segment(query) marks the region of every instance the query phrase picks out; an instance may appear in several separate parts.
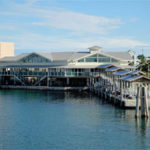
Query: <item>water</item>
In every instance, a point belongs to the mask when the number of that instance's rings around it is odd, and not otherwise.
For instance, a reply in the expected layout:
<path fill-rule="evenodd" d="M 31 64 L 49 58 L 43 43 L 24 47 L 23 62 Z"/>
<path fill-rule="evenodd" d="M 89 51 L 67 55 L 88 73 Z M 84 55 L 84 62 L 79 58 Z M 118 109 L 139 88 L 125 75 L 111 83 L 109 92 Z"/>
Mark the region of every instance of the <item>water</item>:
<path fill-rule="evenodd" d="M 0 93 L 0 150 L 119 150 L 117 149 L 125 150 L 150 149 L 150 131 L 149 122 L 146 120 L 135 120 L 134 115 L 135 114 L 134 110 L 122 110 L 115 107 L 109 104 L 103 102 L 97 97 L 83 92 L 55 92 L 47 91 L 13 90 L 1 90 Z"/>

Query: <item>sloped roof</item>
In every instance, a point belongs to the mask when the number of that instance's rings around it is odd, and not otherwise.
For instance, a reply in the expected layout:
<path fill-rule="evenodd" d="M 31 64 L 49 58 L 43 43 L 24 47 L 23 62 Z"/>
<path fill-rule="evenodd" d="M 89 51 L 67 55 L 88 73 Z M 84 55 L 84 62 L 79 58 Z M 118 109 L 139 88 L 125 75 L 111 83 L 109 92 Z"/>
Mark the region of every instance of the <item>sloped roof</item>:
<path fill-rule="evenodd" d="M 124 77 L 121 77 L 120 80 L 125 80 L 133 76 L 130 74 Z"/>
<path fill-rule="evenodd" d="M 0 59 L 0 61 L 17 61 L 29 55 L 29 53 L 22 53 L 22 54 L 15 56 L 5 57 Z"/>
<path fill-rule="evenodd" d="M 122 75 L 126 75 L 130 73 L 130 71 L 128 70 L 123 70 L 115 72 L 112 74 L 120 76 Z"/>
<path fill-rule="evenodd" d="M 144 75 L 145 75 L 145 73 L 138 70 L 133 70 L 135 71 L 130 72 L 130 74 L 135 75 L 139 74 Z"/>
<path fill-rule="evenodd" d="M 105 70 L 107 72 L 111 72 L 116 71 L 122 68 L 118 67 L 112 67 Z"/>
<path fill-rule="evenodd" d="M 145 79 L 150 82 L 150 78 L 146 77 L 142 75 L 138 75 L 134 76 L 129 76 L 121 80 L 131 82 L 133 82 L 139 79 Z"/>
<path fill-rule="evenodd" d="M 132 59 L 131 55 L 127 52 L 103 52 L 109 55 L 110 56 L 114 56 L 112 57 L 119 58 L 121 60 L 128 60 L 128 61 L 132 60 Z"/>
<path fill-rule="evenodd" d="M 98 68 L 103 69 L 109 68 L 110 67 L 114 65 L 111 64 L 106 64 L 98 66 Z"/>
<path fill-rule="evenodd" d="M 76 60 L 93 55 L 89 52 L 52 52 L 50 53 L 46 52 L 48 53 L 42 52 L 36 52 L 33 54 L 41 55 L 42 56 L 46 58 L 51 60 L 52 61 L 67 61 Z M 125 60 L 129 61 L 132 60 L 132 59 L 129 53 L 127 52 L 97 52 L 99 53 L 103 55 L 104 55 L 114 58 L 121 60 Z M 26 57 L 31 54 L 32 54 L 34 53 L 24 53 L 16 56 L 10 57 L 5 57 L 0 59 L 0 61 L 18 61 L 24 57 Z"/>
<path fill-rule="evenodd" d="M 66 61 L 72 60 L 83 57 L 89 54 L 90 53 L 84 52 L 55 52 L 49 53 L 39 52 L 35 52 L 37 53 L 33 53 L 41 56 L 42 56 L 53 61 L 61 61 L 59 60 Z M 34 54 L 32 53 L 24 53 L 16 56 L 10 57 L 5 57 L 0 59 L 0 61 L 18 61 L 23 58 L 29 56 L 30 54 Z"/>

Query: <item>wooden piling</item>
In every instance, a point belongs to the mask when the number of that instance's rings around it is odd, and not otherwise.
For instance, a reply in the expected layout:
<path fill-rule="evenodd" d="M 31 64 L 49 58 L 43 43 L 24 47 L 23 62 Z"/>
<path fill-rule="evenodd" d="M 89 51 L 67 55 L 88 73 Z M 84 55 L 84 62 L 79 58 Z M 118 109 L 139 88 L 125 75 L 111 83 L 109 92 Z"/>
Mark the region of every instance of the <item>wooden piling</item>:
<path fill-rule="evenodd" d="M 136 111 L 135 116 L 136 118 L 139 117 L 139 109 L 141 108 L 141 117 L 144 118 L 149 117 L 149 109 L 148 104 L 147 93 L 147 89 L 148 88 L 144 87 L 139 86 L 141 87 L 138 86 L 137 90 L 136 105 Z M 141 103 L 141 106 L 140 105 Z"/>
<path fill-rule="evenodd" d="M 148 88 L 144 87 L 144 97 L 145 107 L 145 111 L 146 117 L 149 117 L 149 109 L 148 102 L 147 93 L 147 89 Z"/>
<path fill-rule="evenodd" d="M 137 90 L 136 103 L 136 111 L 135 116 L 136 118 L 139 117 L 139 108 L 140 104 L 139 106 L 140 102 L 140 87 L 138 85 Z"/>
<path fill-rule="evenodd" d="M 141 89 L 141 117 L 145 117 L 146 116 L 145 105 L 145 88 L 143 86 Z"/>

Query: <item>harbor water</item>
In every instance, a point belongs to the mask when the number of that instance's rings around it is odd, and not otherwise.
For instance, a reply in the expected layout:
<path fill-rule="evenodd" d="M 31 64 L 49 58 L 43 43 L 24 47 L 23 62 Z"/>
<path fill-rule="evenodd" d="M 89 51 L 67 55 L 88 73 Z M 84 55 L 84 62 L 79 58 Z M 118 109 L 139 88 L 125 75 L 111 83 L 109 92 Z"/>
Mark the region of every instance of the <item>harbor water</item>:
<path fill-rule="evenodd" d="M 135 119 L 135 110 L 123 110 L 115 107 L 109 104 L 95 96 L 87 92 L 75 92 L 53 91 L 20 90 L 0 90 L 0 150 L 115 150 L 119 149 L 124 150 L 146 150 L 150 149 L 150 125 L 149 120 Z"/>

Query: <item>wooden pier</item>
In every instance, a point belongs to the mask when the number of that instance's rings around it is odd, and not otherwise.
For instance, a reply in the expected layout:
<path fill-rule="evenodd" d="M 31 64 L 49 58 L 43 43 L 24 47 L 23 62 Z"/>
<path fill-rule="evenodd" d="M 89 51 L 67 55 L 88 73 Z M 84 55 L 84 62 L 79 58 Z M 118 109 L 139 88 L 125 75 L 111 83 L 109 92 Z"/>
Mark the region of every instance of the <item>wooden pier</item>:
<path fill-rule="evenodd" d="M 144 73 L 136 70 L 132 71 L 126 70 L 124 70 L 118 67 L 111 66 L 107 65 L 109 66 L 102 67 L 103 70 L 97 80 L 93 79 L 89 80 L 93 82 L 90 83 L 90 91 L 94 92 L 96 94 L 101 98 L 109 102 L 122 108 L 136 108 L 137 106 L 137 98 L 139 93 L 138 92 L 138 87 L 141 87 L 145 88 L 145 94 L 147 106 L 143 106 L 146 107 L 148 107 L 148 105 L 150 109 L 150 79 L 146 77 L 145 77 Z M 139 109 L 142 105 L 142 103 L 139 103 Z"/>

